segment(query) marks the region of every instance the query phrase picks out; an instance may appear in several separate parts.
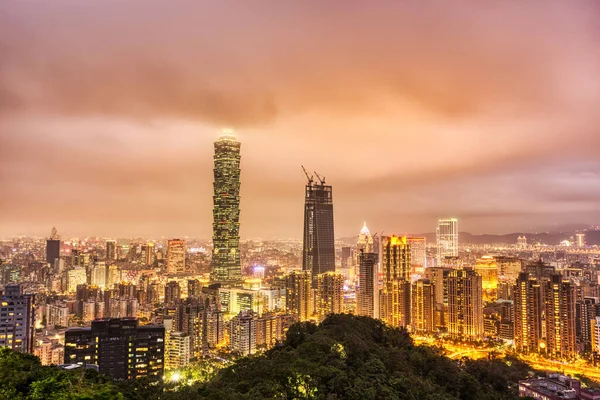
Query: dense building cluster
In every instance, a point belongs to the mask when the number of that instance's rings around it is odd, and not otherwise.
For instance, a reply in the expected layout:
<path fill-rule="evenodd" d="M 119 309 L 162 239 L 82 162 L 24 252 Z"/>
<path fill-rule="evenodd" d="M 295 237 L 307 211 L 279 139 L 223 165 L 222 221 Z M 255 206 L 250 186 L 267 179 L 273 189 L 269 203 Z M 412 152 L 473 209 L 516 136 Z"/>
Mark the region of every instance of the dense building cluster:
<path fill-rule="evenodd" d="M 213 232 L 212 242 L 181 237 L 165 240 L 85 238 L 63 240 L 54 227 L 48 238 L 17 238 L 0 242 L 0 346 L 38 355 L 43 364 L 96 364 L 101 372 L 118 379 L 145 377 L 160 379 L 166 369 L 178 369 L 202 358 L 243 356 L 262 351 L 282 341 L 288 328 L 296 321 L 322 322 L 329 314 L 348 313 L 377 318 L 392 326 L 405 328 L 416 336 L 463 342 L 483 341 L 500 342 L 522 354 L 536 354 L 565 361 L 579 357 L 592 360 L 600 348 L 600 290 L 598 271 L 600 248 L 586 245 L 584 232 L 578 232 L 561 244 L 528 243 L 528 235 L 520 234 L 514 244 L 480 245 L 459 242 L 458 219 L 440 219 L 434 235 L 371 234 L 365 223 L 356 237 L 336 240 L 334 235 L 332 186 L 320 175 L 306 173 L 303 240 L 299 241 L 239 241 L 240 144 L 229 134 L 215 142 Z"/>

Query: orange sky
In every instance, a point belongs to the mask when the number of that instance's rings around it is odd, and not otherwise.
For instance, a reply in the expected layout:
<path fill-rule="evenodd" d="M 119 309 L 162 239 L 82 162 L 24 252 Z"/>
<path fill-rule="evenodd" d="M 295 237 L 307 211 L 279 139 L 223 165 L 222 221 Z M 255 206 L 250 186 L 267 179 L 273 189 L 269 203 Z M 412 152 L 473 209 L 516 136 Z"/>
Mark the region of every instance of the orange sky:
<path fill-rule="evenodd" d="M 304 177 L 300 165 L 325 175 L 334 189 L 336 236 L 356 235 L 365 220 L 373 232 L 432 232 L 437 217 L 458 216 L 462 229 L 474 232 L 508 232 L 565 222 L 600 223 L 600 5 L 595 1 L 327 2 L 182 2 L 176 8 L 168 2 L 56 1 L 3 1 L 0 11 L 0 236 L 22 233 L 46 234 L 54 224 L 65 234 L 117 235 L 211 236 L 212 144 L 223 126 L 234 126 L 242 143 L 242 237 L 301 237 Z"/>

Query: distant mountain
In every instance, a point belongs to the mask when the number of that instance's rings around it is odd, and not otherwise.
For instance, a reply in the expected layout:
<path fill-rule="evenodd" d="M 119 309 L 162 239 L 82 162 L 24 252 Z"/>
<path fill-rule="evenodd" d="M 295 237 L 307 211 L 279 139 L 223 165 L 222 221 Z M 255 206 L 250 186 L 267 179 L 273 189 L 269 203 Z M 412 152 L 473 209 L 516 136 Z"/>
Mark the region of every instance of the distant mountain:
<path fill-rule="evenodd" d="M 576 231 L 569 231 L 555 232 L 531 233 L 513 233 L 500 235 L 486 234 L 481 234 L 477 235 L 466 232 L 459 232 L 459 243 L 480 245 L 489 244 L 516 244 L 518 236 L 525 236 L 529 245 L 538 242 L 550 245 L 558 245 L 562 241 L 571 239 L 575 235 Z M 585 231 L 587 245 L 600 245 L 600 231 Z M 422 233 L 411 235 L 417 237 L 425 237 L 428 242 L 436 242 L 436 233 Z M 339 239 L 346 244 L 355 244 L 357 237 L 348 237 Z"/>

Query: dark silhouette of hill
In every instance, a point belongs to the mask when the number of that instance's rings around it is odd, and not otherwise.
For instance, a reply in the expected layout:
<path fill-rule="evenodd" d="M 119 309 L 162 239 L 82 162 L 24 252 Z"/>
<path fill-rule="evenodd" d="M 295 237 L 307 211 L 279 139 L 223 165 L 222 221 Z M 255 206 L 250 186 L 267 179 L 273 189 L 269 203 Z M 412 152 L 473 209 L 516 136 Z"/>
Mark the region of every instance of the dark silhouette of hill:
<path fill-rule="evenodd" d="M 425 346 L 415 346 L 406 330 L 388 327 L 380 321 L 365 317 L 339 314 L 330 316 L 318 326 L 310 323 L 301 323 L 291 326 L 285 341 L 263 354 L 238 359 L 224 369 L 204 376 L 205 382 L 190 385 L 186 378 L 177 384 L 167 381 L 151 384 L 143 379 L 115 382 L 93 371 L 64 371 L 54 367 L 42 367 L 36 357 L 0 348 L 0 399 L 89 399 L 122 399 L 139 400 L 146 399 L 181 400 L 207 399 L 224 400 L 251 399 L 347 399 L 364 400 L 389 399 L 518 400 L 517 382 L 528 375 L 529 367 L 515 359 L 467 360 L 452 360 L 442 355 L 440 350 Z"/>

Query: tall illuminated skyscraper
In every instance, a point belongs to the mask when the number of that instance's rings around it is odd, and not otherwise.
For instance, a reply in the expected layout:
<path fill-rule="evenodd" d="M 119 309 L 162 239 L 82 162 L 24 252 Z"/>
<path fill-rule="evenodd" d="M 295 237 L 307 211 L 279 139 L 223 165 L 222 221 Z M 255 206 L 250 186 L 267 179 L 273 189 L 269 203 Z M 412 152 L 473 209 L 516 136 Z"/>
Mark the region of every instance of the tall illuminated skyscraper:
<path fill-rule="evenodd" d="M 51 231 L 51 236 L 47 239 L 46 252 L 46 262 L 54 266 L 55 261 L 60 258 L 60 239 L 58 235 L 57 231 L 54 226 Z"/>
<path fill-rule="evenodd" d="M 458 257 L 458 220 L 454 218 L 447 219 L 439 219 L 436 233 L 437 235 L 437 266 L 443 266 L 444 259 L 447 257 Z"/>
<path fill-rule="evenodd" d="M 565 359 L 573 357 L 577 354 L 576 339 L 576 325 L 575 321 L 576 311 L 575 306 L 576 300 L 575 291 L 575 287 L 569 280 L 565 280 L 561 274 L 556 274 L 551 276 L 546 286 L 544 304 L 545 302 L 546 342 L 547 350 L 550 355 L 556 358 L 561 358 Z"/>
<path fill-rule="evenodd" d="M 317 311 L 320 321 L 324 320 L 328 314 L 342 313 L 343 309 L 344 297 L 343 293 L 344 277 L 340 274 L 333 272 L 330 272 L 319 275 L 317 278 L 318 283 L 317 288 Z"/>
<path fill-rule="evenodd" d="M 436 328 L 435 319 L 435 286 L 429 279 L 420 279 L 412 284 L 412 332 L 417 333 L 430 333 L 434 332 Z"/>
<path fill-rule="evenodd" d="M 300 322 L 309 321 L 312 314 L 312 309 L 311 276 L 308 271 L 296 271 L 298 272 L 293 272 L 286 276 L 286 306 L 288 314 L 295 316 Z"/>
<path fill-rule="evenodd" d="M 484 334 L 483 325 L 483 307 L 482 284 L 482 277 L 472 269 L 463 269 L 461 270 L 453 270 L 448 276 L 448 333 L 453 337 L 473 340 L 482 339 Z"/>
<path fill-rule="evenodd" d="M 378 295 L 378 282 L 377 269 L 378 255 L 374 253 L 368 253 L 363 250 L 360 250 L 358 260 L 359 260 L 358 275 L 359 286 L 356 293 L 357 301 L 357 314 L 361 316 L 367 316 L 373 318 L 378 317 L 377 302 L 376 300 Z"/>
<path fill-rule="evenodd" d="M 325 179 L 317 174 L 318 183 L 314 183 L 314 177 L 306 173 L 308 181 L 305 190 L 304 230 L 303 241 L 303 271 L 311 271 L 312 283 L 312 287 L 316 289 L 317 283 L 317 276 L 323 273 L 335 271 L 335 254 L 332 185 L 325 185 Z"/>
<path fill-rule="evenodd" d="M 111 261 L 115 261 L 117 258 L 116 240 L 107 240 L 106 243 L 106 261 L 108 265 Z"/>
<path fill-rule="evenodd" d="M 411 267 L 411 246 L 406 237 L 390 236 L 384 236 L 381 238 L 382 242 L 382 269 L 384 282 L 394 279 L 402 279 L 410 281 Z"/>
<path fill-rule="evenodd" d="M 535 277 L 526 272 L 519 273 L 519 275 L 514 286 L 513 294 L 514 300 L 514 339 L 516 350 L 523 353 L 538 352 L 540 349 L 543 329 L 542 328 L 542 315 L 544 312 L 543 287 L 541 282 Z"/>
<path fill-rule="evenodd" d="M 364 249 L 365 253 L 373 253 L 373 244 L 374 246 L 373 238 L 365 222 L 358 236 L 357 243 L 357 252 L 361 252 L 359 251 Z"/>
<path fill-rule="evenodd" d="M 411 273 L 423 275 L 427 266 L 427 245 L 425 237 L 408 237 L 407 240 L 411 247 Z"/>
<path fill-rule="evenodd" d="M 223 135 L 214 144 L 214 164 L 213 227 L 213 250 L 211 268 L 211 282 L 234 286 L 242 286 L 242 278 L 239 246 L 240 212 L 240 149 L 241 145 L 229 131 L 225 131 Z"/>
<path fill-rule="evenodd" d="M 405 327 L 411 324 L 411 298 L 410 294 L 411 290 L 410 276 L 411 268 L 411 254 L 410 245 L 407 241 L 406 237 L 388 236 L 381 237 L 382 255 L 383 288 L 380 298 L 380 318 L 385 322 L 392 326 L 399 327 Z"/>
<path fill-rule="evenodd" d="M 171 274 L 184 273 L 185 269 L 186 244 L 184 240 L 177 239 L 173 239 L 168 241 L 167 258 L 167 273 Z"/>

